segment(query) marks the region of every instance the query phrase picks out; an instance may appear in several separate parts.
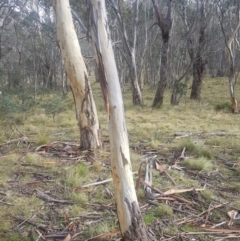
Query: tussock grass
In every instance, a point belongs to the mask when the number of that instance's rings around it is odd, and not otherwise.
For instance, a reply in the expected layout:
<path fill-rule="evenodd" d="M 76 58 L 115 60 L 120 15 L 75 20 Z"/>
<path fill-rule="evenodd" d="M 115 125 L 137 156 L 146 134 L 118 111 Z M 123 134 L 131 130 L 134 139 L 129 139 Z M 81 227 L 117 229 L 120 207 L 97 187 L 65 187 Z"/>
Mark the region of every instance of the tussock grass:
<path fill-rule="evenodd" d="M 214 167 L 213 163 L 209 160 L 203 157 L 199 157 L 201 158 L 188 159 L 183 161 L 182 164 L 185 167 L 192 170 L 202 171 L 206 171 L 207 172 L 212 171 Z"/>
<path fill-rule="evenodd" d="M 149 213 L 143 215 L 143 218 L 146 225 L 150 225 L 155 219 L 156 221 L 156 217 L 153 212 L 149 212 Z"/>
<path fill-rule="evenodd" d="M 165 204 L 160 204 L 156 209 L 156 216 L 160 218 L 167 218 L 172 217 L 174 213 L 173 212 L 172 208 L 169 205 Z"/>
<path fill-rule="evenodd" d="M 80 187 L 84 182 L 85 181 L 88 170 L 88 168 L 84 163 L 80 163 L 80 164 L 71 167 L 67 169 L 66 174 L 66 181 L 65 179 L 66 184 L 70 187 Z"/>
<path fill-rule="evenodd" d="M 36 143 L 37 145 L 41 145 L 46 144 L 50 142 L 50 138 L 49 134 L 45 133 L 39 133 L 36 137 Z"/>

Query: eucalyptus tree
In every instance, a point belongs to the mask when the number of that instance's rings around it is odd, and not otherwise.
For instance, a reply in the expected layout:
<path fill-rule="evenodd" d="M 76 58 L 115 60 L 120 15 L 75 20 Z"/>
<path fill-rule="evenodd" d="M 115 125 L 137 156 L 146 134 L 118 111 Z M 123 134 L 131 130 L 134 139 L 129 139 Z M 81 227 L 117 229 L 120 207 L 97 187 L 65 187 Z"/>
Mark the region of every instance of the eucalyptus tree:
<path fill-rule="evenodd" d="M 224 38 L 228 61 L 228 80 L 230 96 L 231 104 L 233 113 L 238 113 L 238 106 L 236 98 L 234 89 L 237 77 L 236 72 L 236 62 L 235 64 L 236 56 L 236 44 L 239 45 L 239 43 L 236 37 L 239 29 L 240 29 L 240 2 L 238 1 L 232 1 L 227 0 L 223 1 L 218 1 L 219 15 L 219 20 Z M 227 22 L 226 18 L 230 18 L 234 23 L 231 25 L 233 25 L 232 29 L 229 29 L 228 24 L 228 20 Z"/>
<path fill-rule="evenodd" d="M 165 18 L 161 7 L 158 5 L 156 0 L 152 0 L 153 5 L 155 12 L 155 13 L 157 20 L 157 25 L 160 27 L 162 35 L 161 59 L 160 70 L 160 79 L 158 82 L 157 90 L 155 96 L 152 106 L 153 108 L 157 108 L 159 107 L 163 104 L 164 94 L 168 82 L 169 62 L 168 56 L 169 50 L 171 33 L 173 17 L 173 0 L 168 0 L 167 3 L 167 12 Z"/>
<path fill-rule="evenodd" d="M 121 29 L 122 33 L 122 37 L 127 54 L 125 58 L 129 67 L 130 79 L 131 79 L 132 93 L 133 104 L 138 105 L 142 105 L 143 101 L 141 91 L 139 86 L 138 77 L 137 65 L 136 58 L 136 54 L 137 32 L 138 17 L 139 11 L 139 0 L 135 0 L 131 2 L 133 3 L 128 2 L 124 2 L 118 1 L 118 5 L 117 6 L 116 1 L 112 0 L 108 0 L 111 4 L 112 9 L 115 11 L 117 19 Z M 129 31 L 127 31 L 126 25 L 126 21 L 123 16 L 122 10 L 121 9 L 121 5 L 125 5 L 123 4 L 127 4 L 129 8 L 128 9 L 131 13 L 131 24 L 128 25 L 128 27 L 131 26 Z"/>
<path fill-rule="evenodd" d="M 62 58 L 64 59 L 64 63 L 68 76 L 73 94 L 75 102 L 76 115 L 78 122 L 80 133 L 80 146 L 84 149 L 93 149 L 101 146 L 101 139 L 100 130 L 96 108 L 92 93 L 91 87 L 89 81 L 87 69 L 82 56 L 80 47 L 73 23 L 70 6 L 68 0 L 63 1 L 53 0 L 53 6 L 55 11 L 56 17 L 57 34 L 61 50 Z"/>
<path fill-rule="evenodd" d="M 196 100 L 200 99 L 202 84 L 204 76 L 205 64 L 206 66 L 205 60 L 203 57 L 203 53 L 206 42 L 206 29 L 208 24 L 209 18 L 207 18 L 206 11 L 206 3 L 209 1 L 201 0 L 197 0 L 196 2 L 196 6 L 197 10 L 196 13 L 198 17 L 199 29 L 198 36 L 197 45 L 196 49 L 194 49 L 192 43 L 192 39 L 190 38 L 188 42 L 188 47 L 189 55 L 192 62 L 193 60 L 193 78 L 191 90 L 190 98 Z"/>
<path fill-rule="evenodd" d="M 123 239 L 127 241 L 140 241 L 155 240 L 147 230 L 142 217 L 138 203 L 133 180 L 130 158 L 129 147 L 126 124 L 125 121 L 123 103 L 120 85 L 109 32 L 107 16 L 105 5 L 105 0 L 89 0 L 88 4 L 90 12 L 90 19 L 92 38 L 92 43 L 94 47 L 98 67 L 99 79 L 106 108 L 108 121 L 111 155 L 111 162 L 112 172 L 116 202 L 118 218 Z"/>

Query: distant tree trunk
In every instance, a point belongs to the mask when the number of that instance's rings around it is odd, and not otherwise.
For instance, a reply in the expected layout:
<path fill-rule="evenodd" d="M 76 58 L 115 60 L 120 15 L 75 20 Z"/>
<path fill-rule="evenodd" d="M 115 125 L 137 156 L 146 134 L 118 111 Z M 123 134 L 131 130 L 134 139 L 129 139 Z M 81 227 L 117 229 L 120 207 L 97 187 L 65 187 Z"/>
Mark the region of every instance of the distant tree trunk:
<path fill-rule="evenodd" d="M 124 24 L 123 19 L 116 4 L 115 0 L 110 0 L 111 4 L 113 8 L 116 13 L 119 24 L 120 24 L 123 36 L 124 43 L 126 47 L 127 51 L 129 57 L 127 58 L 130 72 L 130 76 L 132 88 L 133 102 L 133 104 L 138 105 L 142 105 L 143 101 L 141 91 L 139 86 L 137 73 L 136 56 L 136 51 L 137 31 L 138 12 L 139 10 L 139 0 L 134 0 L 132 3 L 133 14 L 132 15 L 132 34 L 131 41 L 130 41 Z"/>
<path fill-rule="evenodd" d="M 240 27 L 240 3 L 238 0 L 237 5 L 236 13 L 237 19 L 237 24 L 233 32 L 229 38 L 227 38 L 223 25 L 224 23 L 223 16 L 224 18 L 224 12 L 222 8 L 220 6 L 221 14 L 220 23 L 223 35 L 224 35 L 225 43 L 228 56 L 228 61 L 229 71 L 228 75 L 229 83 L 229 87 L 230 97 L 232 108 L 232 112 L 234 113 L 238 113 L 238 106 L 237 101 L 235 97 L 234 86 L 235 66 L 235 60 L 232 48 L 232 44 L 235 37 Z"/>
<path fill-rule="evenodd" d="M 205 32 L 206 26 L 205 5 L 204 0 L 200 0 L 201 3 L 200 8 L 200 28 L 198 44 L 196 55 L 194 58 L 193 63 L 193 80 L 192 85 L 190 98 L 193 99 L 198 100 L 200 99 L 202 83 L 204 77 L 204 73 L 205 63 L 203 59 L 203 51 L 205 43 Z M 197 0 L 197 4 L 198 6 L 198 2 Z"/>
<path fill-rule="evenodd" d="M 107 112 L 110 142 L 111 156 L 111 164 L 114 187 L 117 209 L 118 218 L 122 235 L 124 241 L 140 241 L 155 240 L 149 236 L 140 211 L 136 195 L 133 179 L 130 158 L 127 131 L 124 114 L 123 102 L 117 69 L 115 61 L 108 27 L 107 16 L 105 5 L 105 0 L 88 0 L 88 4 L 90 11 L 90 17 L 93 48 L 94 46 L 99 72 L 99 79 Z"/>
<path fill-rule="evenodd" d="M 63 59 L 70 83 L 72 92 L 74 97 L 76 111 L 76 115 L 80 132 L 80 147 L 84 149 L 93 149 L 101 146 L 101 141 L 98 118 L 96 109 L 92 94 L 92 91 L 88 79 L 88 75 L 81 52 L 76 33 L 74 27 L 70 8 L 68 0 L 61 1 L 57 0 L 53 0 L 53 6 L 55 10 L 56 16 L 57 33 Z"/>
<path fill-rule="evenodd" d="M 167 85 L 168 81 L 168 73 L 169 69 L 168 58 L 169 47 L 170 39 L 170 33 L 172 26 L 172 2 L 174 1 L 170 0 L 168 2 L 168 12 L 166 18 L 163 17 L 161 12 L 156 2 L 156 0 L 152 0 L 159 27 L 160 27 L 162 34 L 162 41 L 163 39 L 162 48 L 161 60 L 160 69 L 160 79 L 158 82 L 157 90 L 155 96 L 152 106 L 153 108 L 157 108 L 162 106 L 163 102 L 165 89 Z"/>

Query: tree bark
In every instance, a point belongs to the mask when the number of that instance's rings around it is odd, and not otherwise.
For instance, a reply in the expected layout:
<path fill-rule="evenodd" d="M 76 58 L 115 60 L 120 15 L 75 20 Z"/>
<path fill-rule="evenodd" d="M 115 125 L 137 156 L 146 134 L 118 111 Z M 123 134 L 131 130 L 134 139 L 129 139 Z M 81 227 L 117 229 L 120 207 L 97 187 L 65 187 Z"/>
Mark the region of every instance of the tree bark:
<path fill-rule="evenodd" d="M 229 89 L 230 97 L 232 108 L 232 112 L 234 113 L 238 113 L 238 104 L 236 98 L 235 99 L 234 82 L 233 84 L 235 73 L 235 61 L 232 49 L 232 44 L 235 37 L 240 27 L 240 2 L 237 2 L 237 11 L 236 9 L 237 24 L 234 30 L 229 38 L 227 38 L 223 25 L 224 24 L 223 20 L 224 14 L 223 9 L 220 8 L 222 7 L 219 7 L 222 15 L 220 21 L 221 29 L 224 36 L 226 49 L 227 51 L 228 57 L 229 75 L 228 73 L 229 85 Z"/>
<path fill-rule="evenodd" d="M 162 34 L 162 38 L 163 42 L 162 47 L 161 61 L 160 68 L 160 79 L 158 82 L 157 90 L 155 96 L 152 106 L 154 108 L 158 108 L 162 106 L 163 102 L 165 89 L 167 85 L 168 81 L 168 67 L 169 69 L 168 58 L 169 47 L 170 37 L 170 33 L 172 25 L 172 0 L 168 0 L 168 12 L 166 18 L 163 17 L 156 2 L 156 0 L 152 0 L 159 27 L 160 27 Z"/>
<path fill-rule="evenodd" d="M 110 142 L 111 156 L 111 163 L 112 171 L 118 218 L 122 235 L 124 241 L 151 240 L 146 228 L 140 211 L 136 195 L 133 179 L 130 158 L 127 131 L 125 120 L 123 103 L 120 85 L 109 32 L 105 4 L 105 0 L 89 0 L 88 4 L 90 15 L 92 41 L 96 56 L 98 66 L 100 83 L 107 113 Z"/>
<path fill-rule="evenodd" d="M 169 33 L 166 33 L 165 39 L 163 39 L 162 50 L 161 60 L 160 65 L 160 79 L 158 82 L 157 90 L 155 96 L 152 106 L 152 107 L 157 108 L 162 106 L 163 102 L 165 89 L 167 85 L 168 77 L 168 61 L 169 43 Z"/>
<path fill-rule="evenodd" d="M 69 80 L 75 103 L 76 115 L 80 132 L 80 147 L 83 149 L 92 149 L 97 148 L 101 146 L 101 139 L 100 130 L 97 113 L 94 100 L 93 101 L 92 91 L 89 83 L 87 70 L 82 56 L 80 47 L 73 23 L 70 6 L 68 0 L 61 1 L 53 0 L 53 5 L 56 15 L 57 34 L 61 50 L 62 56 Z"/>
<path fill-rule="evenodd" d="M 206 25 L 205 20 L 206 22 L 205 11 L 205 7 L 204 0 L 201 0 L 200 13 L 200 28 L 198 44 L 197 51 L 195 58 L 193 61 L 193 79 L 191 91 L 190 99 L 198 100 L 200 99 L 202 83 L 204 75 L 204 68 L 205 64 L 203 58 L 203 52 L 205 41 L 205 33 Z"/>

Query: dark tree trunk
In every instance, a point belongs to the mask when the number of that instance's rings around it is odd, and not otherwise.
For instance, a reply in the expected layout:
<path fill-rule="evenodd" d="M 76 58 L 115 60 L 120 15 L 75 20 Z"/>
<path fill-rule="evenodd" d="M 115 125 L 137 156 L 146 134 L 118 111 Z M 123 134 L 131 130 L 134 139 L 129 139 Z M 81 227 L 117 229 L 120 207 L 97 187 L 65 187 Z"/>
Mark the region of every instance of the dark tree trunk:
<path fill-rule="evenodd" d="M 205 31 L 206 27 L 205 18 L 205 7 L 204 2 L 205 1 L 201 0 L 200 15 L 200 34 L 199 38 L 198 43 L 197 53 L 194 60 L 193 61 L 193 77 L 192 88 L 190 98 L 195 100 L 199 100 L 200 99 L 202 83 L 204 76 L 204 68 L 205 64 L 203 58 L 203 53 L 205 42 Z"/>
<path fill-rule="evenodd" d="M 200 99 L 202 83 L 204 75 L 204 65 L 200 52 L 199 56 L 193 64 L 193 80 L 192 85 L 190 98 L 195 100 L 199 100 Z"/>
<path fill-rule="evenodd" d="M 131 78 L 132 90 L 133 100 L 133 104 L 136 105 L 142 105 L 143 103 L 141 91 L 138 83 L 137 70 L 135 58 L 135 55 L 131 57 L 131 74 L 130 72 Z"/>
<path fill-rule="evenodd" d="M 161 60 L 160 75 L 160 79 L 158 83 L 157 89 L 153 103 L 152 107 L 157 108 L 161 107 L 161 106 L 163 102 L 165 89 L 167 85 L 168 77 L 168 59 L 169 41 L 169 30 L 167 33 L 163 35 L 162 53 Z"/>
<path fill-rule="evenodd" d="M 170 33 L 172 26 L 172 5 L 173 1 L 171 0 L 168 1 L 168 10 L 166 18 L 164 18 L 161 11 L 156 2 L 156 0 L 152 0 L 153 5 L 157 19 L 159 27 L 160 27 L 162 34 L 162 38 L 163 42 L 162 47 L 162 51 L 160 69 L 160 79 L 158 83 L 157 90 L 152 106 L 154 108 L 160 108 L 163 103 L 164 94 L 168 81 L 168 65 L 169 67 L 168 60 L 169 45 L 170 39 Z"/>

